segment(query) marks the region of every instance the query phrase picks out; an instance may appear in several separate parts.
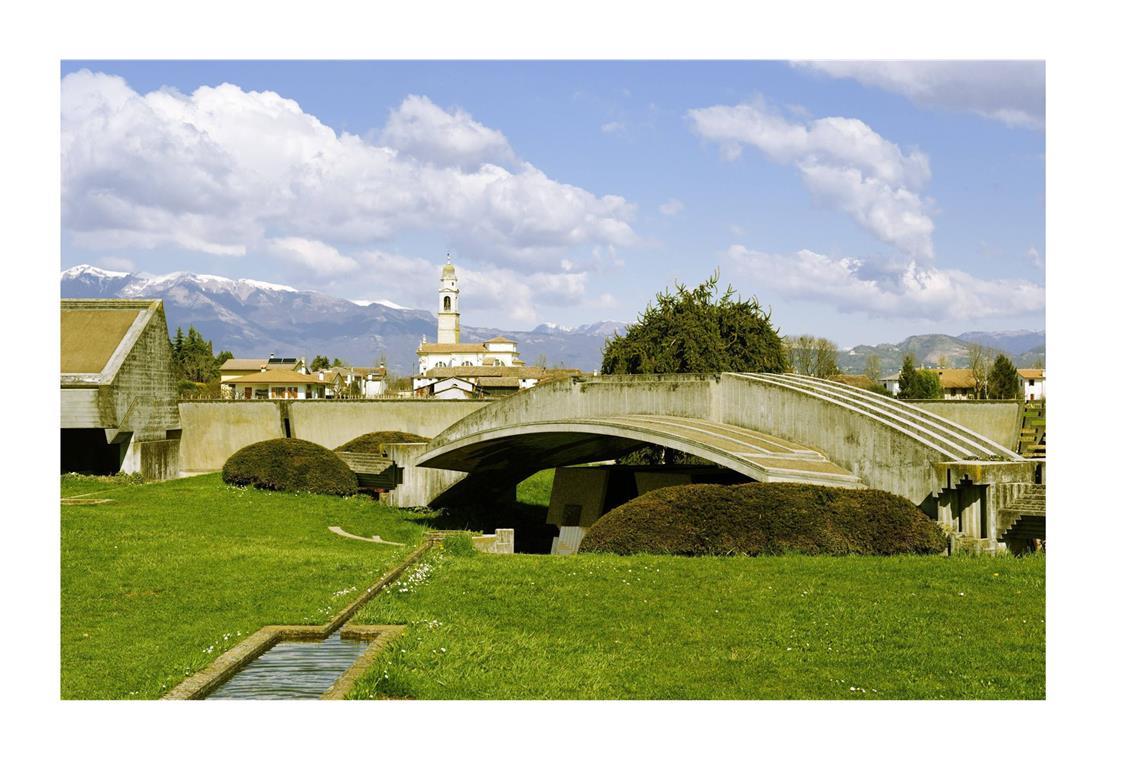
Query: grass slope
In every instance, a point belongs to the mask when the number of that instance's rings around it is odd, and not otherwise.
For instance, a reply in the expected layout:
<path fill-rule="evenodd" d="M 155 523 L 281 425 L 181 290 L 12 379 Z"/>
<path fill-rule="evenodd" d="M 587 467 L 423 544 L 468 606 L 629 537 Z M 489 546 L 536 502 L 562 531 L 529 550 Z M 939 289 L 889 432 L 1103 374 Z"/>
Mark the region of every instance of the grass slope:
<path fill-rule="evenodd" d="M 264 624 L 323 623 L 418 543 L 423 528 L 404 519 L 398 511 L 367 499 L 277 493 L 226 486 L 217 474 L 160 483 L 119 487 L 104 492 L 109 504 L 61 505 L 61 697 L 66 698 L 155 698 Z M 337 537 L 327 528 L 338 524 L 349 532 L 407 543 L 407 548 L 378 545 Z M 62 477 L 63 494 L 88 493 L 93 480 Z"/>
<path fill-rule="evenodd" d="M 406 583 L 371 602 L 353 622 L 411 624 L 408 630 L 355 687 L 354 698 L 393 696 L 429 699 L 637 698 L 914 699 L 1042 699 L 1045 695 L 1045 563 L 1043 555 L 1025 558 L 935 557 L 682 557 L 591 555 L 569 557 L 493 556 L 464 557 L 435 553 L 420 582 Z"/>

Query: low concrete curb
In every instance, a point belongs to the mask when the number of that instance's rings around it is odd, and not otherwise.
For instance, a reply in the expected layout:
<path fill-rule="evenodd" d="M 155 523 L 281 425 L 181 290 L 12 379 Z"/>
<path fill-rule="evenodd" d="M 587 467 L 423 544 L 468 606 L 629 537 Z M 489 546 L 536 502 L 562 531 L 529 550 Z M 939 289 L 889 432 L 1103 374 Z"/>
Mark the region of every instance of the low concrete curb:
<path fill-rule="evenodd" d="M 321 697 L 322 700 L 339 700 L 345 698 L 355 683 L 368 669 L 381 653 L 386 646 L 400 636 L 406 628 L 402 625 L 379 625 L 357 626 L 348 625 L 341 632 L 342 638 L 373 640 L 370 645 Z"/>
<path fill-rule="evenodd" d="M 323 625 L 272 625 L 263 627 L 218 657 L 205 668 L 189 677 L 174 687 L 160 698 L 164 700 L 191 700 L 204 698 L 242 667 L 282 640 L 319 640 L 324 639 L 343 626 L 384 587 L 396 579 L 409 567 L 421 558 L 437 540 L 430 536 L 397 566 L 379 579 L 327 623 Z M 346 626 L 344 633 L 348 638 L 374 639 L 373 643 L 331 688 L 336 689 L 350 672 L 356 671 L 358 663 L 366 658 L 373 660 L 386 643 L 403 631 L 403 626 Z M 362 670 L 342 687 L 345 694 Z M 323 697 L 332 699 L 343 698 L 343 696 Z"/>

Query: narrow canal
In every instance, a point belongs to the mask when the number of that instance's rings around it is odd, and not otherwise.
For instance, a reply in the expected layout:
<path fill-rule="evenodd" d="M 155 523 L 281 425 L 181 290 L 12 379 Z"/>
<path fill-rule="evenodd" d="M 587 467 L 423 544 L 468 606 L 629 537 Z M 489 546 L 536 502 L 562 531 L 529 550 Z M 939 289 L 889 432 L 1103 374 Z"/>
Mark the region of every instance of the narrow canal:
<path fill-rule="evenodd" d="M 317 699 L 332 686 L 341 674 L 350 667 L 369 645 L 368 641 L 341 638 L 338 632 L 320 641 L 281 641 L 243 668 L 207 696 L 206 699 L 256 699 L 260 700 Z"/>

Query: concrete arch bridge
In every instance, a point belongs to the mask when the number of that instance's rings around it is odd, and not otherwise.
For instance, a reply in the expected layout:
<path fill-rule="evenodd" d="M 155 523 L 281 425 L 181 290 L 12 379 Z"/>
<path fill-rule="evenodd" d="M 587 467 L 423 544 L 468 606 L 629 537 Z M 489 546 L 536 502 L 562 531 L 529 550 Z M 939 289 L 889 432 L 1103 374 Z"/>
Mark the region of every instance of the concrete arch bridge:
<path fill-rule="evenodd" d="M 477 410 L 438 434 L 416 460 L 417 466 L 469 473 L 449 491 L 486 494 L 543 469 L 611 459 L 651 443 L 690 453 L 757 481 L 806 483 L 853 488 L 879 488 L 905 497 L 957 533 L 993 548 L 1002 539 L 998 529 L 1010 523 L 1010 516 L 998 514 L 1012 497 L 1037 480 L 1037 464 L 965 427 L 916 406 L 836 382 L 788 374 L 724 373 L 717 375 L 644 375 L 577 378 L 546 384 Z"/>

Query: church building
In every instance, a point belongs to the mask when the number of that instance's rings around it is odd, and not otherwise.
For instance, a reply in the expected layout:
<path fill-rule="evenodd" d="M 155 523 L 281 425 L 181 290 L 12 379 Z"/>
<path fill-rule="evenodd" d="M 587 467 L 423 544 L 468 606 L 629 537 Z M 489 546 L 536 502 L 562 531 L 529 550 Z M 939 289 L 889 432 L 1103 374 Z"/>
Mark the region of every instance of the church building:
<path fill-rule="evenodd" d="M 415 379 L 414 388 L 418 389 L 429 384 L 431 370 L 462 367 L 481 368 L 486 367 L 505 368 L 522 367 L 526 364 L 520 360 L 517 343 L 505 337 L 496 337 L 480 343 L 464 343 L 460 341 L 459 287 L 455 269 L 448 254 L 448 259 L 442 270 L 438 304 L 438 328 L 435 342 L 429 342 L 424 338 L 417 351 L 418 375 Z"/>

